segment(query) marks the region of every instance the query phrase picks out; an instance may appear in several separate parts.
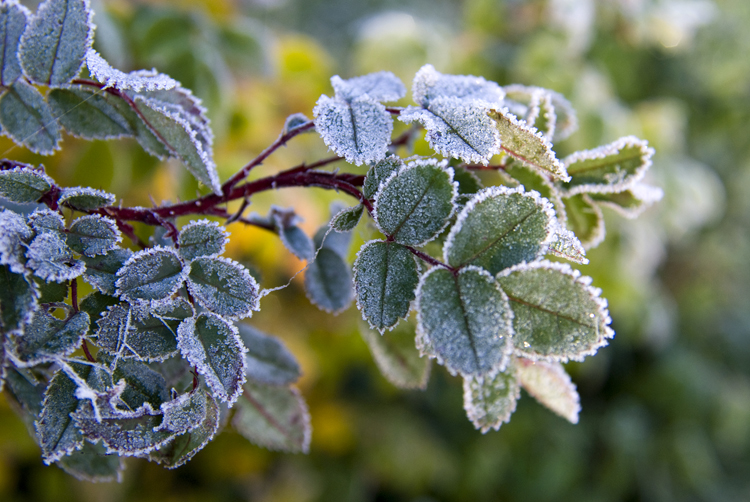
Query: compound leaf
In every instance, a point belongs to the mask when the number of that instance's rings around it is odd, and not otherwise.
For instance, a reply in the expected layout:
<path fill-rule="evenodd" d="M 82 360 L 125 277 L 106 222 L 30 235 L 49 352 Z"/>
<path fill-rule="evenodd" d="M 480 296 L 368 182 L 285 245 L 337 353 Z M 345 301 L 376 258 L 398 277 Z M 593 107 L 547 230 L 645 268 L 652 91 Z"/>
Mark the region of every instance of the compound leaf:
<path fill-rule="evenodd" d="M 132 130 L 129 124 L 116 107 L 111 104 L 101 95 L 101 91 L 95 91 L 83 86 L 64 86 L 66 87 L 51 90 L 47 96 L 47 101 L 53 114 L 65 130 L 75 136 L 89 140 L 100 139 L 112 139 L 132 136 Z"/>
<path fill-rule="evenodd" d="M 504 372 L 500 371 L 483 376 L 465 376 L 463 386 L 464 406 L 468 417 L 477 429 L 484 433 L 492 429 L 498 430 L 502 424 L 509 421 L 511 415 L 515 410 L 517 401 L 520 396 L 520 389 L 514 367 L 510 367 Z"/>
<path fill-rule="evenodd" d="M 34 82 L 52 86 L 56 86 L 67 83 L 78 75 L 87 52 L 93 41 L 94 26 L 92 22 L 93 13 L 87 0 L 46 0 L 38 8 L 20 42 L 19 55 L 24 72 Z"/>
<path fill-rule="evenodd" d="M 278 338 L 267 335 L 247 324 L 241 322 L 237 327 L 241 338 L 248 351 L 245 356 L 246 360 L 246 373 L 249 378 L 254 381 L 271 385 L 288 385 L 297 381 L 302 374 L 298 363 L 293 355 Z"/>
<path fill-rule="evenodd" d="M 217 256 L 223 253 L 228 239 L 228 234 L 224 227 L 215 222 L 207 220 L 197 220 L 189 223 L 182 228 L 178 240 L 178 251 L 184 260 L 189 261 L 201 256 Z"/>
<path fill-rule="evenodd" d="M 102 255 L 116 248 L 118 244 L 122 241 L 122 237 L 115 221 L 109 218 L 96 214 L 82 216 L 78 218 L 71 223 L 67 236 L 67 244 L 71 249 L 88 257 Z"/>
<path fill-rule="evenodd" d="M 453 267 L 462 267 L 470 264 L 482 267 L 493 274 L 518 263 L 539 259 L 544 255 L 553 236 L 554 227 L 556 223 L 554 210 L 548 200 L 540 197 L 537 192 L 525 192 L 522 186 L 515 189 L 499 186 L 484 189 L 471 199 L 459 214 L 448 236 L 443 250 L 445 261 Z"/>
<path fill-rule="evenodd" d="M 242 390 L 242 385 L 246 380 L 245 348 L 236 328 L 217 315 L 210 313 L 202 313 L 197 316 L 186 319 L 180 324 L 177 331 L 178 339 L 178 347 L 182 354 L 198 371 L 205 379 L 215 398 L 231 405 L 236 401 Z"/>
<path fill-rule="evenodd" d="M 195 258 L 191 263 L 191 267 L 187 282 L 188 290 L 202 306 L 219 315 L 232 319 L 237 319 L 250 316 L 254 310 L 259 310 L 259 288 L 257 283 L 245 267 L 230 259 L 222 257 L 204 257 Z"/>
<path fill-rule="evenodd" d="M 50 155 L 56 150 L 61 139 L 59 127 L 49 107 L 40 93 L 31 85 L 19 78 L 10 86 L 0 98 L 0 123 L 5 133 L 16 143 L 24 146 L 33 152 L 44 155 Z"/>
<path fill-rule="evenodd" d="M 28 267 L 33 270 L 35 275 L 47 281 L 62 282 L 78 277 L 85 272 L 85 264 L 79 260 L 75 259 L 71 250 L 67 245 L 62 234 L 48 232 L 37 235 L 32 241 L 26 254 Z"/>
<path fill-rule="evenodd" d="M 124 464 L 117 454 L 106 454 L 106 448 L 100 444 L 93 444 L 85 440 L 81 449 L 70 454 L 60 459 L 57 463 L 64 471 L 73 476 L 79 480 L 90 482 L 104 482 L 121 481 L 124 468 Z"/>
<path fill-rule="evenodd" d="M 361 322 L 360 333 L 370 349 L 374 359 L 383 376 L 394 385 L 403 389 L 425 389 L 429 378 L 431 363 L 429 358 L 421 356 L 415 345 L 415 330 L 413 325 L 409 323 L 401 323 L 392 330 L 381 335 Z"/>
<path fill-rule="evenodd" d="M 58 202 L 78 211 L 92 211 L 107 206 L 113 205 L 116 199 L 115 195 L 102 190 L 85 187 L 63 188 Z"/>
<path fill-rule="evenodd" d="M 16 357 L 22 366 L 32 366 L 47 361 L 53 361 L 59 357 L 70 355 L 78 348 L 84 335 L 88 332 L 90 319 L 86 312 L 78 312 L 65 321 L 56 318 L 43 310 L 37 310 L 30 324 L 25 327 L 24 336 L 16 338 L 14 350 Z"/>
<path fill-rule="evenodd" d="M 0 86 L 7 87 L 17 80 L 22 73 L 20 62 L 18 58 L 18 48 L 20 39 L 26 28 L 28 21 L 31 16 L 31 12 L 24 6 L 12 1 L 8 1 L 0 3 Z"/>
<path fill-rule="evenodd" d="M 251 442 L 272 450 L 280 450 L 294 453 L 299 452 L 308 453 L 311 433 L 309 411 L 297 388 L 272 386 L 249 381 L 244 387 L 242 398 L 237 404 L 237 409 L 232 424 L 239 433 Z"/>
<path fill-rule="evenodd" d="M 71 413 L 75 412 L 79 405 L 79 401 L 75 394 L 77 387 L 76 383 L 72 380 L 62 371 L 58 371 L 45 392 L 42 411 L 35 425 L 38 440 L 40 444 L 44 461 L 47 465 L 83 447 L 83 437 L 71 417 Z"/>
<path fill-rule="evenodd" d="M 519 384 L 540 403 L 555 413 L 574 424 L 578 423 L 578 417 L 580 410 L 580 399 L 575 386 L 560 362 L 534 361 L 518 357 L 517 362 Z"/>
<path fill-rule="evenodd" d="M 189 269 L 184 267 L 176 251 L 171 248 L 158 246 L 134 253 L 123 265 L 117 273 L 116 290 L 117 295 L 129 301 L 142 300 L 161 300 L 169 297 L 181 286 L 187 276 Z"/>
<path fill-rule="evenodd" d="M 85 256 L 81 258 L 86 265 L 86 270 L 83 276 L 84 280 L 101 292 L 108 295 L 115 295 L 116 290 L 115 283 L 117 279 L 117 273 L 122 266 L 133 254 L 131 250 L 127 249 L 115 248 L 100 256 L 89 257 Z"/>
<path fill-rule="evenodd" d="M 513 312 L 514 341 L 516 354 L 533 360 L 542 359 L 554 361 L 581 360 L 587 355 L 593 354 L 614 335 L 609 325 L 610 321 L 606 301 L 600 297 L 601 290 L 591 287 L 591 278 L 582 276 L 566 264 L 539 261 L 534 263 L 518 265 L 499 274 L 497 280 L 508 298 Z"/>
<path fill-rule="evenodd" d="M 54 180 L 39 170 L 28 167 L 17 167 L 12 169 L 0 171 L 0 197 L 4 198 L 17 203 L 29 203 L 38 201 L 43 195 L 49 191 L 54 184 Z"/>
<path fill-rule="evenodd" d="M 576 152 L 564 159 L 565 166 L 571 177 L 564 185 L 567 197 L 581 193 L 610 193 L 623 191 L 641 180 L 650 166 L 654 150 L 648 146 L 648 142 L 632 136 L 627 136 L 607 145 L 600 146 L 596 149 Z"/>
<path fill-rule="evenodd" d="M 37 307 L 39 293 L 30 279 L 21 274 L 13 273 L 8 266 L 0 266 L 0 319 L 3 332 L 7 334 L 15 332 L 22 329 L 24 324 L 29 323 Z"/>
<path fill-rule="evenodd" d="M 419 281 L 416 261 L 410 251 L 397 243 L 381 241 L 370 241 L 360 248 L 354 266 L 354 281 L 357 297 L 357 307 L 371 327 L 382 333 L 385 329 L 395 326 L 401 318 L 407 315 L 411 302 L 415 296 L 414 291 Z"/>
<path fill-rule="evenodd" d="M 420 281 L 416 294 L 418 327 L 417 346 L 424 356 L 435 357 L 453 374 L 457 372 L 465 376 L 487 374 L 497 370 L 503 370 L 507 366 L 513 347 L 512 313 L 507 298 L 490 274 L 474 266 L 469 266 L 460 270 L 456 275 L 443 267 L 434 267 L 424 274 Z"/>
<path fill-rule="evenodd" d="M 438 236 L 447 225 L 454 210 L 454 201 L 457 194 L 457 185 L 453 181 L 453 170 L 444 168 L 444 164 L 429 159 L 413 162 L 390 176 L 381 186 L 375 197 L 373 216 L 382 232 L 401 244 L 421 246 Z"/>

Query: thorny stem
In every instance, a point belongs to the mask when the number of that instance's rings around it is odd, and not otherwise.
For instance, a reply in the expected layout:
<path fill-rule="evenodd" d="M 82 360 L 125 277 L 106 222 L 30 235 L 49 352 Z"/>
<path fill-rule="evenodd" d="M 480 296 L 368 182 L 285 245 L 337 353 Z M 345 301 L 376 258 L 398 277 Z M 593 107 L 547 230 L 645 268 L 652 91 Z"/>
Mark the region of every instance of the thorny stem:
<path fill-rule="evenodd" d="M 78 296 L 77 279 L 73 278 L 70 285 L 71 293 L 71 303 L 74 311 L 76 314 L 79 310 L 78 301 Z"/>

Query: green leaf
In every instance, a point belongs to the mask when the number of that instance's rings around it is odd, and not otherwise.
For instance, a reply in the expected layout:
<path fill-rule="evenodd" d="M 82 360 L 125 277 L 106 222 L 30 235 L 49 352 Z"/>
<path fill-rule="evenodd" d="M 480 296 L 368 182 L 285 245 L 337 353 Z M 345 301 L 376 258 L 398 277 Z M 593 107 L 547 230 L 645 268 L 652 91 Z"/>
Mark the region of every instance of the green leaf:
<path fill-rule="evenodd" d="M 67 83 L 78 75 L 87 51 L 92 46 L 94 26 L 92 22 L 93 13 L 87 0 L 46 0 L 38 9 L 21 39 L 19 50 L 20 61 L 26 75 L 35 83 L 56 86 Z"/>
<path fill-rule="evenodd" d="M 116 107 L 111 104 L 101 94 L 106 91 L 94 90 L 87 86 L 66 86 L 58 89 L 52 89 L 47 96 L 47 101 L 58 122 L 66 131 L 74 136 L 89 140 L 100 139 L 113 139 L 132 136 L 133 132 L 129 123 Z"/>
<path fill-rule="evenodd" d="M 166 106 L 160 101 L 138 95 L 134 101 L 137 110 L 150 129 L 167 148 L 171 156 L 180 160 L 197 180 L 203 183 L 217 195 L 221 195 L 221 187 L 213 156 L 211 141 L 205 141 L 203 131 L 188 120 L 180 113 Z"/>
<path fill-rule="evenodd" d="M 93 483 L 100 482 L 122 482 L 122 472 L 125 467 L 119 456 L 114 454 L 106 454 L 106 448 L 100 444 L 93 444 L 85 440 L 82 449 L 60 459 L 57 463 L 63 470 L 74 477 L 79 480 Z"/>
<path fill-rule="evenodd" d="M 198 426 L 205 419 L 210 397 L 203 389 L 198 389 L 181 395 L 171 400 L 161 403 L 160 410 L 164 416 L 163 421 L 156 430 L 165 430 L 180 434 L 188 432 Z"/>
<path fill-rule="evenodd" d="M 161 404 L 169 401 L 170 397 L 164 377 L 142 362 L 124 359 L 115 360 L 116 367 L 112 374 L 113 381 L 117 382 L 124 378 L 126 385 L 120 397 L 125 404 L 133 411 L 147 404 L 156 410 Z M 105 357 L 105 361 L 109 362 L 109 357 Z"/>
<path fill-rule="evenodd" d="M 404 389 L 425 389 L 430 375 L 431 363 L 429 358 L 421 356 L 415 345 L 415 327 L 409 323 L 401 323 L 392 330 L 381 335 L 377 331 L 371 330 L 366 324 L 360 323 L 360 333 L 370 349 L 377 365 L 384 377 L 395 386 Z"/>
<path fill-rule="evenodd" d="M 626 136 L 612 143 L 590 150 L 575 152 L 564 159 L 565 166 L 571 178 L 563 186 L 568 197 L 581 193 L 606 193 L 621 192 L 640 181 L 650 166 L 654 150 L 648 146 L 648 142 L 631 136 Z"/>
<path fill-rule="evenodd" d="M 395 326 L 401 318 L 407 315 L 411 302 L 415 297 L 415 290 L 419 281 L 416 261 L 411 252 L 397 243 L 381 241 L 370 241 L 360 248 L 354 266 L 354 281 L 357 297 L 357 306 L 363 317 L 373 329 L 377 330 L 382 334 L 386 329 Z"/>
<path fill-rule="evenodd" d="M 179 86 L 179 83 L 166 75 L 158 73 L 154 70 L 141 70 L 125 73 L 111 67 L 109 63 L 103 58 L 93 49 L 89 49 L 86 54 L 86 64 L 91 76 L 101 83 L 107 88 L 113 88 L 123 91 L 131 90 L 137 92 L 145 91 L 143 92 L 162 90 L 168 90 Z"/>
<path fill-rule="evenodd" d="M 402 98 L 406 94 L 406 90 L 402 82 L 392 72 L 381 71 L 345 80 L 340 78 L 338 75 L 331 77 L 330 81 L 334 89 L 336 98 L 348 101 L 366 95 L 377 101 L 395 101 Z"/>
<path fill-rule="evenodd" d="M 493 105 L 500 105 L 504 97 L 504 91 L 496 82 L 488 81 L 481 77 L 460 75 L 448 75 L 437 72 L 432 65 L 427 64 L 418 71 L 413 81 L 412 92 L 414 101 L 422 106 L 428 106 L 435 99 L 441 97 L 454 97 L 466 102 L 481 102 Z"/>
<path fill-rule="evenodd" d="M 471 171 L 463 167 L 458 166 L 454 168 L 454 180 L 458 185 L 458 194 L 469 196 L 479 192 L 483 187 L 481 180 Z"/>
<path fill-rule="evenodd" d="M 17 53 L 20 39 L 26 28 L 28 21 L 32 14 L 26 7 L 15 2 L 3 2 L 0 6 L 0 86 L 9 86 L 19 78 L 22 72 Z"/>
<path fill-rule="evenodd" d="M 13 169 L 0 171 L 0 197 L 4 198 L 17 203 L 29 203 L 38 201 L 43 195 L 49 191 L 54 184 L 54 180 L 39 170 L 28 167 L 17 167 Z"/>
<path fill-rule="evenodd" d="M 192 262 L 187 281 L 188 289 L 195 299 L 205 308 L 221 316 L 233 319 L 237 319 L 251 316 L 253 311 L 259 310 L 259 288 L 257 283 L 245 267 L 230 259 L 222 257 L 204 257 L 195 258 Z"/>
<path fill-rule="evenodd" d="M 150 154 L 162 160 L 168 158 L 171 154 L 169 149 L 136 112 L 134 104 L 133 106 L 122 98 L 108 93 L 98 94 L 125 118 L 128 123 L 130 128 L 141 147 Z"/>
<path fill-rule="evenodd" d="M 28 216 L 28 223 L 32 228 L 36 234 L 48 232 L 59 234 L 65 232 L 65 220 L 59 212 L 46 209 L 38 209 Z"/>
<path fill-rule="evenodd" d="M 328 247 L 322 247 L 318 252 L 314 261 L 310 263 L 305 273 L 305 278 L 304 282 L 306 294 L 310 302 L 327 312 L 337 314 L 348 308 L 354 296 L 351 273 L 349 266 L 341 254 Z"/>
<path fill-rule="evenodd" d="M 373 165 L 368 171 L 363 186 L 363 195 L 368 199 L 372 199 L 375 195 L 384 181 L 389 178 L 392 174 L 401 170 L 405 165 L 403 161 L 400 157 L 393 155 L 389 155 L 382 160 Z"/>
<path fill-rule="evenodd" d="M 416 305 L 418 325 L 417 346 L 423 355 L 437 358 L 452 374 L 459 373 L 464 376 L 475 375 L 485 375 L 497 370 L 503 370 L 507 366 L 513 347 L 512 313 L 507 298 L 490 274 L 476 267 L 470 266 L 464 268 L 455 275 L 449 270 L 435 266 L 422 276 L 416 295 Z"/>
<path fill-rule="evenodd" d="M 24 146 L 33 152 L 44 155 L 50 155 L 56 150 L 61 139 L 59 127 L 49 107 L 40 93 L 31 85 L 27 83 L 22 79 L 17 79 L 0 98 L 0 124 L 5 133 L 17 144 Z"/>
<path fill-rule="evenodd" d="M 11 272 L 21 274 L 27 273 L 26 266 L 26 256 L 27 248 L 35 233 L 28 226 L 24 218 L 16 212 L 6 209 L 0 211 L 0 227 L 3 230 L 0 234 L 0 265 L 6 265 Z"/>
<path fill-rule="evenodd" d="M 47 281 L 62 282 L 76 278 L 85 272 L 85 264 L 79 260 L 75 259 L 72 251 L 67 245 L 62 234 L 50 233 L 42 233 L 33 239 L 26 254 L 28 267 L 33 270 L 35 275 Z"/>
<path fill-rule="evenodd" d="M 59 283 L 51 282 L 48 283 L 38 278 L 34 278 L 35 285 L 38 290 L 40 295 L 38 303 L 41 304 L 63 302 L 68 297 L 68 282 Z"/>
<path fill-rule="evenodd" d="M 23 325 L 29 323 L 38 306 L 39 292 L 32 282 L 22 274 L 15 274 L 6 266 L 0 266 L 0 317 L 3 332 L 7 334 L 15 333 L 22 329 Z"/>
<path fill-rule="evenodd" d="M 71 223 L 67 236 L 67 244 L 71 249 L 88 257 L 103 255 L 110 251 L 114 250 L 123 239 L 115 221 L 109 218 L 101 216 L 97 214 L 81 216 Z"/>
<path fill-rule="evenodd" d="M 112 296 L 106 295 L 99 292 L 94 292 L 81 300 L 79 304 L 79 309 L 89 315 L 91 321 L 88 336 L 92 336 L 97 326 L 96 322 L 100 319 L 101 315 L 106 312 L 108 307 L 119 304 L 120 300 Z"/>
<path fill-rule="evenodd" d="M 115 295 L 116 290 L 115 283 L 117 279 L 117 273 L 126 261 L 134 254 L 128 249 L 115 248 L 100 256 L 90 257 L 85 256 L 81 258 L 86 265 L 86 270 L 83 276 L 84 280 L 101 292 L 108 295 Z"/>
<path fill-rule="evenodd" d="M 271 385 L 288 385 L 297 381 L 302 374 L 298 363 L 293 355 L 282 343 L 278 338 L 267 335 L 247 324 L 241 322 L 237 326 L 241 338 L 248 351 L 246 355 L 246 373 L 249 378 L 254 381 Z"/>
<path fill-rule="evenodd" d="M 535 360 L 542 359 L 553 361 L 581 360 L 587 355 L 592 355 L 615 334 L 609 326 L 610 321 L 606 301 L 600 297 L 601 290 L 591 287 L 591 278 L 582 276 L 566 264 L 539 261 L 534 263 L 518 265 L 499 274 L 497 280 L 509 299 L 513 312 L 514 342 L 517 355 Z"/>
<path fill-rule="evenodd" d="M 542 405 L 574 424 L 578 423 L 578 417 L 580 410 L 580 399 L 575 386 L 560 362 L 534 361 L 523 358 L 517 358 L 518 379 L 521 386 Z"/>
<path fill-rule="evenodd" d="M 5 378 L 5 384 L 4 391 L 14 399 L 20 409 L 25 422 L 33 428 L 33 423 L 38 417 L 42 410 L 42 405 L 46 388 L 46 382 L 40 381 L 32 371 L 22 368 L 17 368 L 9 364 Z"/>
<path fill-rule="evenodd" d="M 63 371 L 58 371 L 45 392 L 42 411 L 35 425 L 38 439 L 41 447 L 43 460 L 48 465 L 73 452 L 83 447 L 83 437 L 70 415 L 79 407 L 79 401 L 75 394 L 78 387 Z"/>
<path fill-rule="evenodd" d="M 230 405 L 236 401 L 242 390 L 242 385 L 246 380 L 245 348 L 236 328 L 217 315 L 210 313 L 202 313 L 197 316 L 186 319 L 180 324 L 177 331 L 178 339 L 178 347 L 183 357 L 191 363 L 205 379 L 215 398 Z"/>
<path fill-rule="evenodd" d="M 189 223 L 182 228 L 178 240 L 178 251 L 184 260 L 189 261 L 201 256 L 217 256 L 223 253 L 228 239 L 228 234 L 225 228 L 215 222 L 207 220 L 196 220 Z"/>
<path fill-rule="evenodd" d="M 311 434 L 310 416 L 306 405 L 297 388 L 272 386 L 259 383 L 249 382 L 244 387 L 244 393 L 236 405 L 236 410 L 232 423 L 237 432 L 253 443 L 271 450 L 279 450 L 294 453 L 308 453 Z"/>
<path fill-rule="evenodd" d="M 171 469 L 182 466 L 188 461 L 210 441 L 218 431 L 220 424 L 220 409 L 214 398 L 203 389 L 199 389 L 189 395 L 191 403 L 197 400 L 205 400 L 203 418 L 190 424 L 192 426 L 190 430 L 178 436 L 163 447 L 149 454 L 149 459 Z M 167 414 L 165 410 L 165 422 L 167 422 Z"/>
<path fill-rule="evenodd" d="M 116 197 L 112 194 L 101 190 L 85 187 L 63 188 L 59 199 L 59 203 L 79 211 L 92 211 L 106 206 L 110 206 L 115 203 Z"/>
<path fill-rule="evenodd" d="M 578 127 L 575 111 L 570 103 L 559 93 L 544 88 L 515 84 L 503 87 L 506 93 L 505 104 L 514 115 L 542 132 L 549 141 L 560 141 L 570 136 Z"/>
<path fill-rule="evenodd" d="M 652 205 L 662 199 L 664 192 L 660 188 L 641 183 L 637 183 L 628 189 L 622 192 L 614 193 L 592 193 L 588 194 L 591 200 L 599 205 L 611 208 L 623 216 L 630 219 L 636 218 Z"/>
<path fill-rule="evenodd" d="M 88 332 L 90 319 L 86 312 L 78 312 L 65 321 L 57 319 L 43 310 L 38 310 L 29 325 L 25 328 L 23 336 L 16 338 L 14 349 L 15 355 L 21 365 L 26 366 L 34 366 L 42 362 L 53 361 L 57 358 L 72 354 L 79 346 L 83 337 Z"/>
<path fill-rule="evenodd" d="M 496 123 L 502 143 L 502 151 L 528 166 L 550 174 L 557 179 L 566 181 L 570 179 L 564 165 L 556 157 L 551 144 L 540 132 L 520 121 L 505 109 L 503 110 L 492 110 L 489 115 Z"/>
<path fill-rule="evenodd" d="M 449 265 L 460 268 L 469 264 L 479 266 L 494 274 L 506 268 L 525 261 L 531 261 L 541 258 L 546 252 L 556 224 L 554 209 L 546 199 L 540 197 L 537 192 L 525 192 L 522 186 L 515 189 L 499 186 L 484 189 L 471 199 L 459 214 L 446 240 L 443 251 L 445 260 Z"/>
<path fill-rule="evenodd" d="M 284 246 L 300 259 L 310 261 L 315 256 L 315 247 L 312 240 L 296 225 L 303 220 L 295 213 L 293 209 L 288 209 L 272 206 L 271 210 L 269 215 L 277 231 Z"/>
<path fill-rule="evenodd" d="M 499 371 L 483 376 L 470 376 L 464 377 L 464 406 L 468 417 L 477 429 L 484 433 L 492 429 L 498 430 L 502 424 L 509 421 L 511 414 L 515 411 L 518 398 L 520 397 L 520 389 L 516 375 L 515 367 L 511 366 L 505 372 Z"/>
<path fill-rule="evenodd" d="M 127 301 L 144 300 L 161 300 L 170 297 L 182 284 L 186 278 L 190 268 L 184 268 L 182 263 L 176 251 L 171 248 L 159 246 L 134 253 L 123 265 L 117 273 L 118 278 L 115 284 L 117 289 L 116 294 Z"/>
<path fill-rule="evenodd" d="M 566 209 L 567 218 L 566 223 L 568 228 L 573 231 L 585 249 L 594 248 L 604 240 L 605 234 L 604 218 L 600 207 L 594 203 L 588 194 L 580 194 L 562 199 Z"/>
<path fill-rule="evenodd" d="M 581 264 L 588 264 L 589 260 L 585 256 L 585 249 L 574 233 L 562 227 L 557 227 L 555 234 L 554 239 L 551 243 L 548 252 L 558 257 L 564 258 L 573 262 Z"/>
<path fill-rule="evenodd" d="M 342 210 L 337 214 L 334 217 L 331 221 L 331 226 L 334 231 L 339 232 L 348 232 L 352 230 L 356 227 L 360 220 L 364 211 L 364 206 L 360 204 L 359 205 L 348 207 Z"/>
<path fill-rule="evenodd" d="M 454 201 L 457 194 L 457 186 L 453 181 L 453 169 L 446 169 L 444 164 L 431 159 L 423 159 L 409 164 L 396 173 L 392 174 L 382 185 L 375 197 L 373 216 L 381 231 L 401 244 L 421 246 L 437 237 L 447 225 L 454 209 Z"/>

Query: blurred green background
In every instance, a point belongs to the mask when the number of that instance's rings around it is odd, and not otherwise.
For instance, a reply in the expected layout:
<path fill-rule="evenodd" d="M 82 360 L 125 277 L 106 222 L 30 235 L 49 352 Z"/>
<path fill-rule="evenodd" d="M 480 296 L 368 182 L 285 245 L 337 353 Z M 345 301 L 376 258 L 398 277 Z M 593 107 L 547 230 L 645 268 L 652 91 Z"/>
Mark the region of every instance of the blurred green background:
<path fill-rule="evenodd" d="M 37 446 L 0 394 L 0 500 L 5 501 L 414 501 L 750 501 L 750 127 L 750 3 L 746 0 L 188 0 L 154 1 L 95 0 L 98 50 L 120 70 L 156 67 L 179 80 L 205 101 L 217 136 L 216 160 L 225 179 L 275 139 L 287 115 L 301 111 L 309 116 L 320 93 L 331 93 L 328 79 L 336 73 L 345 78 L 377 70 L 393 70 L 408 86 L 416 70 L 428 61 L 443 73 L 476 74 L 503 84 L 518 83 L 547 87 L 565 94 L 577 108 L 581 129 L 557 148 L 559 155 L 609 142 L 629 133 L 647 139 L 656 150 L 650 182 L 664 188 L 665 199 L 633 222 L 608 212 L 606 241 L 588 254 L 592 264 L 579 267 L 608 297 L 616 338 L 593 358 L 567 365 L 583 399 L 579 425 L 572 425 L 549 412 L 524 393 L 510 423 L 485 435 L 476 432 L 462 410 L 461 381 L 435 366 L 427 391 L 401 391 L 384 381 L 358 331 L 360 314 L 353 308 L 335 318 L 320 312 L 306 300 L 299 276 L 290 287 L 265 298 L 252 324 L 283 339 L 299 359 L 305 374 L 299 385 L 312 413 L 313 435 L 310 455 L 277 454 L 255 447 L 229 428 L 185 466 L 172 472 L 141 460 L 128 460 L 123 483 L 92 485 L 76 481 L 55 467 L 44 467 Z M 44 164 L 61 184 L 86 184 L 115 192 L 130 206 L 194 195 L 196 187 L 179 164 L 154 161 L 130 141 L 84 142 L 67 137 L 59 154 L 39 159 L 0 139 L 3 156 Z M 282 284 L 302 266 L 271 234 L 234 225 L 229 253 L 257 271 L 265 288 Z M 344 196 L 296 188 L 254 198 L 254 210 L 263 213 L 270 204 L 296 207 L 310 233 L 328 217 L 328 203 Z M 325 146 L 315 134 L 298 138 L 258 169 L 258 176 L 327 156 Z M 365 239 L 368 229 L 361 224 L 356 239 Z"/>

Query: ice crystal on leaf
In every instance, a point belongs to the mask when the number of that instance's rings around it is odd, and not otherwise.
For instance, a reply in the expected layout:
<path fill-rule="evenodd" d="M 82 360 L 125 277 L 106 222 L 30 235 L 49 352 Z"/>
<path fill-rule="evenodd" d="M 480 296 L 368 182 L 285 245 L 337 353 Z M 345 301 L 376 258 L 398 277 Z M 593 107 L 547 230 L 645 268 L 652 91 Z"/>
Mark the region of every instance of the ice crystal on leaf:
<path fill-rule="evenodd" d="M 214 222 L 207 220 L 196 220 L 185 225 L 181 230 L 178 240 L 178 251 L 181 257 L 187 261 L 202 256 L 217 256 L 223 253 L 228 240 L 228 234 L 225 228 Z"/>
<path fill-rule="evenodd" d="M 201 305 L 207 309 L 222 316 L 232 319 L 244 318 L 252 315 L 252 311 L 259 311 L 259 288 L 257 283 L 245 267 L 230 259 L 221 257 L 198 257 L 191 262 L 190 272 L 187 278 L 187 285 L 190 292 Z"/>
<path fill-rule="evenodd" d="M 129 90 L 137 92 L 145 91 L 166 90 L 179 86 L 178 82 L 166 75 L 158 73 L 156 70 L 141 70 L 125 73 L 114 68 L 93 49 L 89 49 L 86 54 L 86 64 L 90 73 L 96 80 L 105 85 L 105 88 L 111 87 L 122 91 Z"/>
<path fill-rule="evenodd" d="M 515 367 L 511 366 L 505 371 L 498 371 L 482 376 L 465 376 L 463 386 L 464 407 L 468 417 L 477 429 L 485 433 L 491 429 L 498 430 L 502 424 L 509 421 L 511 414 L 515 411 L 518 398 L 520 397 L 520 389 L 516 376 Z"/>
<path fill-rule="evenodd" d="M 17 79 L 0 97 L 0 124 L 4 134 L 8 136 L 15 142 L 24 146 L 33 152 L 49 156 L 57 150 L 61 137 L 60 129 L 49 106 L 36 88 L 22 79 Z"/>
<path fill-rule="evenodd" d="M 24 203 L 35 202 L 51 189 L 54 184 L 54 180 L 38 170 L 25 167 L 17 167 L 12 169 L 0 171 L 0 197 L 19 203 Z"/>
<path fill-rule="evenodd" d="M 117 295 L 129 301 L 140 300 L 160 300 L 169 297 L 182 285 L 189 271 L 189 267 L 184 267 L 176 251 L 170 248 L 160 246 L 137 252 L 130 257 L 117 272 L 116 291 Z"/>
<path fill-rule="evenodd" d="M 17 52 L 20 39 L 26 29 L 28 21 L 32 14 L 27 8 L 19 4 L 17 0 L 7 0 L 0 3 L 0 86 L 8 86 L 21 76 L 22 72 Z"/>
<path fill-rule="evenodd" d="M 85 265 L 82 261 L 75 259 L 74 255 L 61 234 L 53 233 L 42 233 L 33 239 L 29 246 L 26 254 L 28 267 L 32 270 L 36 276 L 46 281 L 63 282 L 77 277 L 85 273 Z"/>

